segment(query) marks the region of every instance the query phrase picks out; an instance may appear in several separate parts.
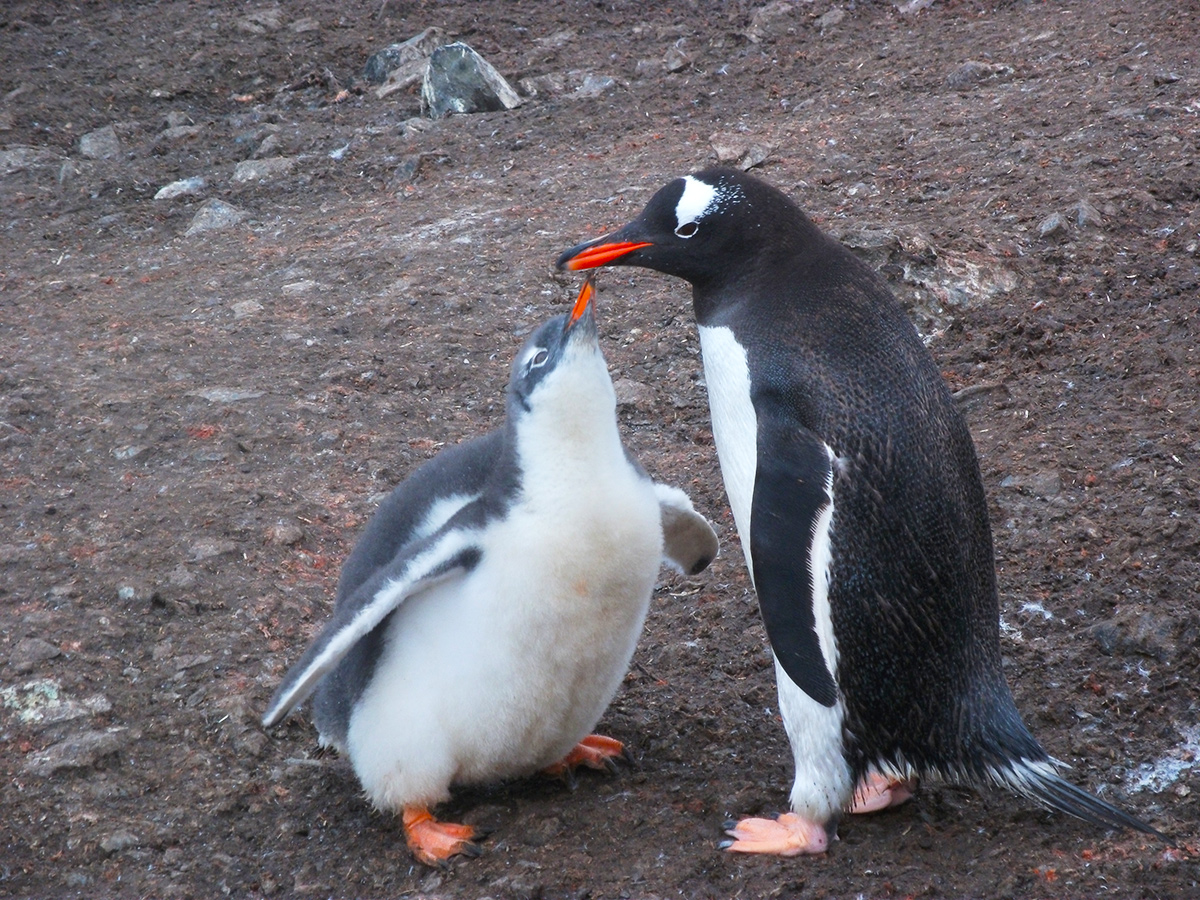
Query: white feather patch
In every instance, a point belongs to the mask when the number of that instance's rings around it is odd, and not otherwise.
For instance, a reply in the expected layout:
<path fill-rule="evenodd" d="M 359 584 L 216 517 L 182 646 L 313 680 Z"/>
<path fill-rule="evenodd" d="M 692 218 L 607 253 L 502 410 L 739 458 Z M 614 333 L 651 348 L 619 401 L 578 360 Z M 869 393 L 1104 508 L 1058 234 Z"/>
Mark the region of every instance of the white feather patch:
<path fill-rule="evenodd" d="M 676 207 L 677 228 L 689 223 L 696 222 L 705 216 L 715 204 L 718 192 L 716 188 L 689 175 L 683 178 L 685 185 L 684 190 Z"/>
<path fill-rule="evenodd" d="M 845 713 L 844 701 L 840 697 L 832 707 L 827 707 L 814 700 L 793 682 L 776 660 L 776 676 L 781 715 L 793 752 L 795 776 L 790 798 L 792 811 L 810 821 L 829 823 L 849 805 L 854 789 L 849 766 L 845 757 L 842 732 Z"/>
<path fill-rule="evenodd" d="M 449 521 L 459 510 L 478 499 L 480 495 L 476 494 L 454 494 L 436 499 L 431 503 L 424 519 L 419 526 L 414 529 L 409 541 L 419 540 L 433 534 Z"/>
<path fill-rule="evenodd" d="M 751 386 L 747 354 L 729 328 L 700 326 L 699 331 L 715 444 L 728 497 L 751 577 L 753 573 L 750 545 L 751 510 L 757 466 L 757 419 L 751 399 Z"/>
<path fill-rule="evenodd" d="M 833 474 L 838 465 L 836 456 L 828 445 L 824 445 L 830 460 L 831 468 L 824 487 L 828 501 L 813 526 L 813 536 L 810 551 L 810 569 L 812 580 L 812 605 L 814 616 L 814 626 L 827 670 L 832 675 L 837 675 L 838 651 L 833 628 L 829 595 L 832 559 L 831 529 L 834 513 Z"/>

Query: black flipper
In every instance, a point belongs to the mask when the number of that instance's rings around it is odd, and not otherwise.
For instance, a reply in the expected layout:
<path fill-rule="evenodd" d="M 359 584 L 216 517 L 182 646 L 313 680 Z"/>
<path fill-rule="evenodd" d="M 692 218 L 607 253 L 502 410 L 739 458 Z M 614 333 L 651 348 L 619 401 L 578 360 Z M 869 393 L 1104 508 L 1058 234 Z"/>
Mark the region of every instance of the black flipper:
<path fill-rule="evenodd" d="M 791 680 L 815 701 L 829 708 L 837 701 L 838 689 L 821 649 L 816 629 L 814 577 L 824 578 L 824 572 L 813 572 L 814 537 L 822 514 L 831 504 L 832 462 L 827 444 L 786 417 L 772 420 L 760 411 L 756 472 L 751 513 L 751 553 L 754 581 L 767 634 L 777 659 Z"/>

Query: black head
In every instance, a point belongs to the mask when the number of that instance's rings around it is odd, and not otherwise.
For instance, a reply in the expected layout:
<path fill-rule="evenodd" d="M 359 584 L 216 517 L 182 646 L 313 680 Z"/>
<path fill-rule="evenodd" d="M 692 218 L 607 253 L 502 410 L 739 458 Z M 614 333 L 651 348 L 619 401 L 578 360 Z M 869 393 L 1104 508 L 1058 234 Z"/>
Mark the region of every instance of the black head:
<path fill-rule="evenodd" d="M 599 349 L 597 328 L 592 308 L 593 286 L 589 276 L 583 287 L 571 313 L 557 316 L 537 328 L 514 359 L 511 369 L 508 390 L 510 412 L 530 411 L 533 394 L 565 364 L 573 364 L 582 358 L 591 361 L 595 369 L 593 357 L 599 358 L 601 367 L 603 362 Z"/>
<path fill-rule="evenodd" d="M 657 192 L 636 219 L 613 234 L 570 248 L 558 259 L 557 267 L 576 270 L 612 264 L 640 266 L 684 278 L 698 286 L 717 282 L 734 275 L 740 266 L 749 265 L 765 249 L 782 242 L 791 243 L 818 232 L 794 203 L 770 185 L 736 170 L 715 167 L 672 181 Z"/>

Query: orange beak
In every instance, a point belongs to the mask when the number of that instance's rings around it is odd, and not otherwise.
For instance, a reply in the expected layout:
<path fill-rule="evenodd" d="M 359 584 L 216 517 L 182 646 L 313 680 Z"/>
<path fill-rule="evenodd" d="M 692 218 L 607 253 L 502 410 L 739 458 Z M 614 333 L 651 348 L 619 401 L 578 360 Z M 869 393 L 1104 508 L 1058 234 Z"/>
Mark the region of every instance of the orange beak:
<path fill-rule="evenodd" d="M 602 243 L 587 247 L 559 265 L 573 271 L 598 267 L 602 266 L 631 252 L 644 247 L 651 246 L 651 242 L 624 242 Z"/>
<path fill-rule="evenodd" d="M 572 327 L 580 317 L 584 314 L 591 303 L 595 292 L 594 285 L 594 273 L 589 272 L 585 280 L 566 324 L 566 329 Z"/>

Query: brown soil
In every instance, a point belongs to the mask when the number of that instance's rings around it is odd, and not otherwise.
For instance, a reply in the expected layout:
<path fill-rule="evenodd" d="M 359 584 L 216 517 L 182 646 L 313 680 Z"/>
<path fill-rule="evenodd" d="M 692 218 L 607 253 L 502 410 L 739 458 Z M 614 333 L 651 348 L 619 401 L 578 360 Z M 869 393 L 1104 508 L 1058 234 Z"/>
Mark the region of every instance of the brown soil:
<path fill-rule="evenodd" d="M 1197 233 L 1200 229 L 1200 15 L 1189 2 L 935 2 L 909 15 L 884 2 L 798 2 L 764 17 L 749 3 L 289 2 L 280 7 L 195 1 L 56 4 L 11 0 L 0 20 L 0 559 L 0 896 L 866 897 L 1199 897 L 1200 453 Z M 368 809 L 345 762 L 317 753 L 313 728 L 299 715 L 265 735 L 256 720 L 279 678 L 328 614 L 339 565 L 380 495 L 440 448 L 497 423 L 508 364 L 523 335 L 570 299 L 577 280 L 550 274 L 560 249 L 627 221 L 661 183 L 712 162 L 714 132 L 771 147 L 759 171 L 881 266 L 913 313 L 971 421 L 992 506 L 1009 678 L 1029 725 L 1077 781 L 1177 836 L 1179 848 L 1046 814 L 1008 796 L 926 785 L 906 807 L 847 822 L 825 858 L 743 858 L 716 850 L 726 816 L 781 809 L 792 775 L 764 638 L 719 481 L 686 285 L 628 269 L 601 275 L 603 348 L 626 397 L 619 413 L 628 441 L 658 478 L 684 486 L 722 532 L 724 555 L 702 577 L 664 581 L 626 684 L 600 726 L 632 747 L 637 765 L 612 776 L 584 775 L 576 789 L 537 779 L 458 794 L 442 814 L 493 828 L 483 856 L 436 872 L 413 864 L 394 819 Z M 379 100 L 356 77 L 369 53 L 435 25 L 469 42 L 509 78 L 562 76 L 519 109 L 402 128 L 419 110 L 412 90 Z M 204 199 L 221 198 L 250 214 L 234 228 L 184 236 Z M 291 170 L 264 181 L 234 182 L 234 165 L 255 155 L 295 158 Z M 111 124 L 122 148 L 113 159 L 84 158 L 80 136 Z M 208 180 L 200 195 L 153 200 L 162 185 L 196 175 Z M 571 96 L 587 73 L 617 79 L 596 98 Z"/>

